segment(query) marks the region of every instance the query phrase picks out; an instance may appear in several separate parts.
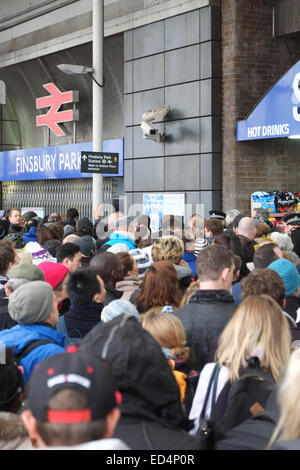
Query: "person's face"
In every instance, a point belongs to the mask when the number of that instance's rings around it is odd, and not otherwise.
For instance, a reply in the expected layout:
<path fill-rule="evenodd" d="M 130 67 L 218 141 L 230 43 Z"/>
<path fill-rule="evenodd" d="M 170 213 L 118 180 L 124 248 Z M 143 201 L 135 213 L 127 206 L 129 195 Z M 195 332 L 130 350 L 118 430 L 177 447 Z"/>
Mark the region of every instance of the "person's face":
<path fill-rule="evenodd" d="M 138 274 L 138 266 L 135 258 L 133 256 L 133 266 L 132 270 L 127 274 L 132 275 L 133 275 L 137 276 Z"/>
<path fill-rule="evenodd" d="M 69 274 L 67 274 L 63 280 L 61 290 L 57 291 L 57 290 L 54 291 L 55 297 L 56 302 L 58 303 L 62 302 L 66 299 L 68 298 L 67 288 L 67 284 L 69 276 Z"/>
<path fill-rule="evenodd" d="M 9 218 L 10 223 L 14 225 L 19 225 L 21 222 L 21 215 L 20 211 L 16 210 L 13 210 Z"/>
<path fill-rule="evenodd" d="M 72 273 L 76 271 L 82 267 L 82 265 L 81 260 L 82 256 L 80 252 L 79 252 L 75 254 L 72 260 L 69 260 L 68 258 L 67 265 L 67 266 L 70 272 Z"/>

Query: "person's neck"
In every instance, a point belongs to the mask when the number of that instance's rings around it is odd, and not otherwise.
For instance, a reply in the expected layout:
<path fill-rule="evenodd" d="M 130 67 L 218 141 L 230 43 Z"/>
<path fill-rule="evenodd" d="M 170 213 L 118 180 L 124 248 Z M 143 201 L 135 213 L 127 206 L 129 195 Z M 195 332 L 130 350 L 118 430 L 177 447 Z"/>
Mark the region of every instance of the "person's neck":
<path fill-rule="evenodd" d="M 200 281 L 199 284 L 200 285 L 199 289 L 202 290 L 228 290 L 229 292 L 228 286 L 226 286 L 222 280 L 212 281 L 213 280 L 209 280 L 207 281 Z"/>

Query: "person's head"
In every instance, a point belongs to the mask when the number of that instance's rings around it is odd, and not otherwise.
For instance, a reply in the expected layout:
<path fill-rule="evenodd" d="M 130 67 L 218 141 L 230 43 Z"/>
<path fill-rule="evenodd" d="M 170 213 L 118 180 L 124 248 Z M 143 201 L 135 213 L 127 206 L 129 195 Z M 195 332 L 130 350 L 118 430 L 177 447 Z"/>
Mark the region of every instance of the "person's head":
<path fill-rule="evenodd" d="M 150 266 L 152 263 L 152 259 L 151 255 L 147 251 L 140 249 L 133 249 L 135 250 L 130 250 L 130 253 L 134 258 L 137 264 L 138 272 L 138 278 L 141 279 L 143 278 L 147 270 Z"/>
<path fill-rule="evenodd" d="M 120 261 L 117 255 L 113 253 L 107 252 L 103 252 L 97 254 L 93 256 L 89 264 L 89 268 L 97 273 L 102 278 L 105 285 L 108 286 L 115 287 L 116 282 L 123 280 L 122 266 Z"/>
<path fill-rule="evenodd" d="M 22 405 L 24 385 L 23 376 L 16 362 L 12 349 L 8 348 L 0 350 L 1 359 L 0 364 L 0 381 L 1 385 L 0 390 L 0 412 L 4 412 L 17 413 L 20 409 Z"/>
<path fill-rule="evenodd" d="M 161 307 L 166 305 L 170 305 L 174 307 L 178 307 L 180 302 L 181 297 L 179 287 L 179 282 L 174 265 L 169 261 L 159 261 L 152 264 L 147 271 L 141 285 L 141 292 L 136 296 L 135 304 L 140 312 L 143 313 L 153 307 Z"/>
<path fill-rule="evenodd" d="M 240 212 L 238 209 L 230 209 L 226 211 L 225 225 L 228 227 L 231 227 L 233 223 L 234 218 L 241 213 Z"/>
<path fill-rule="evenodd" d="M 242 249 L 241 242 L 238 236 L 233 233 L 235 232 L 227 231 L 223 231 L 223 232 L 215 237 L 213 241 L 213 244 L 218 245 L 220 245 L 228 249 L 229 249 L 235 254 L 241 257 L 242 257 Z"/>
<path fill-rule="evenodd" d="M 184 251 L 184 245 L 182 241 L 178 238 L 174 236 L 167 236 L 156 240 L 154 240 L 151 251 L 152 258 L 154 262 L 163 261 L 170 261 L 174 264 L 178 264 L 182 258 Z"/>
<path fill-rule="evenodd" d="M 36 443 L 36 447 L 55 446 L 72 446 L 91 441 L 112 437 L 117 423 L 120 417 L 119 405 L 121 400 L 120 393 L 116 391 L 114 379 L 109 365 L 95 356 L 81 351 L 77 352 L 60 354 L 46 358 L 35 370 L 31 378 L 28 397 L 28 409 L 22 412 L 22 419 L 32 441 Z"/>
<path fill-rule="evenodd" d="M 73 243 L 65 243 L 57 248 L 56 252 L 56 256 L 57 262 L 62 264 L 68 268 L 68 271 L 72 273 L 81 268 L 81 259 L 82 255 L 81 255 L 79 246 Z"/>
<path fill-rule="evenodd" d="M 76 239 L 71 243 L 73 243 L 79 247 L 82 257 L 86 257 L 88 258 L 92 257 L 95 253 L 96 249 L 96 242 L 94 238 L 89 235 L 85 235 L 81 237 Z"/>
<path fill-rule="evenodd" d="M 81 268 L 70 274 L 67 284 L 67 289 L 68 297 L 72 305 L 84 305 L 92 303 L 103 303 L 105 299 L 106 292 L 103 281 L 100 276 L 93 271 L 87 268 Z"/>
<path fill-rule="evenodd" d="M 124 299 L 117 299 L 112 301 L 102 309 L 101 314 L 101 320 L 106 323 L 112 320 L 118 316 L 125 314 L 130 316 L 134 316 L 140 323 L 141 318 L 139 313 L 135 306 L 129 301 Z"/>
<path fill-rule="evenodd" d="M 7 212 L 7 217 L 9 221 L 12 225 L 21 225 L 22 218 L 21 217 L 21 212 L 19 208 L 10 208 Z"/>
<path fill-rule="evenodd" d="M 204 225 L 205 219 L 201 216 L 197 214 L 193 214 L 190 219 L 188 225 L 189 227 L 193 232 L 195 236 L 195 238 L 204 238 Z"/>
<path fill-rule="evenodd" d="M 63 301 L 68 298 L 67 289 L 66 289 L 69 273 L 69 271 L 67 267 L 60 263 L 50 262 L 52 261 L 47 261 L 39 264 L 38 266 L 43 272 L 45 276 L 45 281 L 50 284 L 53 290 L 55 298 L 58 303 L 64 302 Z"/>
<path fill-rule="evenodd" d="M 77 219 L 78 221 L 79 214 L 78 210 L 75 208 L 69 208 L 66 213 L 67 219 L 72 219 L 76 221 Z"/>
<path fill-rule="evenodd" d="M 59 213 L 55 212 L 51 213 L 48 217 L 48 218 L 47 222 L 50 223 L 58 222 L 61 223 L 62 221 L 61 215 Z"/>
<path fill-rule="evenodd" d="M 211 210 L 209 211 L 210 219 L 213 220 L 219 220 L 222 224 L 224 228 L 225 223 L 226 215 L 227 214 L 221 211 L 215 210 Z"/>
<path fill-rule="evenodd" d="M 290 261 L 286 259 L 282 258 L 274 261 L 267 267 L 275 271 L 276 271 L 283 281 L 285 287 L 285 291 L 286 295 L 290 295 L 296 293 L 299 289 L 300 281 L 300 277 L 297 269 L 294 264 Z"/>
<path fill-rule="evenodd" d="M 232 281 L 235 282 L 239 279 L 240 275 L 240 273 L 242 265 L 242 261 L 241 257 L 235 254 L 234 255 L 234 268 L 233 277 Z"/>
<path fill-rule="evenodd" d="M 50 228 L 44 225 L 42 225 L 37 228 L 38 242 L 41 246 L 44 246 L 46 242 L 50 240 L 55 239 L 54 233 L 50 230 Z"/>
<path fill-rule="evenodd" d="M 85 217 L 79 220 L 77 225 L 78 231 L 79 232 L 83 235 L 86 235 L 93 236 L 93 223 L 87 218 Z"/>
<path fill-rule="evenodd" d="M 259 223 L 256 223 L 256 233 L 255 237 L 257 238 L 264 237 L 268 236 L 271 232 L 271 227 L 265 223 L 263 222 Z"/>
<path fill-rule="evenodd" d="M 63 238 L 62 244 L 69 243 L 73 243 L 74 241 L 75 240 L 80 238 L 80 236 L 72 233 L 67 235 Z"/>
<path fill-rule="evenodd" d="M 45 281 L 44 273 L 35 265 L 28 263 L 20 263 L 13 266 L 7 273 L 8 280 L 5 286 L 5 291 L 8 298 L 17 288 L 26 283 L 39 280 L 40 281 Z"/>
<path fill-rule="evenodd" d="M 126 252 L 119 252 L 121 253 L 117 253 L 117 255 L 121 263 L 123 271 L 123 277 L 135 275 L 134 276 L 138 276 L 138 268 L 137 263 L 134 257 L 128 253 Z"/>
<path fill-rule="evenodd" d="M 14 320 L 18 323 L 23 325 L 39 323 L 47 323 L 53 326 L 57 323 L 58 319 L 57 303 L 55 299 L 51 286 L 46 281 L 31 281 L 20 286 L 10 295 L 8 305 L 8 310 L 11 317 Z"/>
<path fill-rule="evenodd" d="M 170 313 L 163 313 L 158 310 L 154 311 L 149 311 L 144 314 L 142 318 L 142 325 L 145 330 L 149 332 L 160 345 L 161 347 L 170 349 L 175 357 L 189 363 L 191 359 L 191 350 L 186 345 L 186 340 L 185 331 L 181 322 L 179 319 Z"/>
<path fill-rule="evenodd" d="M 7 271 L 15 264 L 17 263 L 17 254 L 14 248 L 13 243 L 8 240 L 0 240 L 0 274 L 5 275 L 6 275 Z"/>
<path fill-rule="evenodd" d="M 224 226 L 221 220 L 217 219 L 210 219 L 205 221 L 205 230 L 204 228 L 205 237 L 211 237 L 216 236 L 222 233 L 223 233 L 224 227 Z"/>
<path fill-rule="evenodd" d="M 299 213 L 288 213 L 284 215 L 282 221 L 284 233 L 291 234 L 292 231 L 300 227 L 300 217 Z"/>
<path fill-rule="evenodd" d="M 256 235 L 256 225 L 255 220 L 249 217 L 243 217 L 239 222 L 237 227 L 236 232 L 238 235 L 242 235 L 246 237 L 251 240 L 255 240 L 254 239 Z"/>
<path fill-rule="evenodd" d="M 278 246 L 281 250 L 290 253 L 294 250 L 294 246 L 293 242 L 291 238 L 287 233 L 278 232 L 274 232 L 269 235 L 272 239 Z"/>
<path fill-rule="evenodd" d="M 277 272 L 271 269 L 265 268 L 260 269 L 256 269 L 253 271 L 241 281 L 242 293 L 242 297 L 243 301 L 246 297 L 253 295 L 268 295 L 274 299 L 280 306 L 280 307 L 285 308 L 285 301 L 286 297 L 284 284 L 281 278 Z"/>
<path fill-rule="evenodd" d="M 55 223 L 48 224 L 48 227 L 53 236 L 52 238 L 56 240 L 62 241 L 64 237 L 64 230 L 63 225 L 59 222 L 53 222 Z"/>
<path fill-rule="evenodd" d="M 282 253 L 278 246 L 276 244 L 272 243 L 268 243 L 266 244 L 258 247 L 255 253 L 253 258 L 253 262 L 255 269 L 264 268 L 268 267 L 270 263 L 280 258 L 282 258 Z"/>
<path fill-rule="evenodd" d="M 288 359 L 291 348 L 291 337 L 289 324 L 280 307 L 274 299 L 266 295 L 251 295 L 244 299 L 223 331 L 219 339 L 219 345 L 216 354 L 219 364 L 228 367 L 231 381 L 238 379 L 240 369 L 247 367 L 247 361 L 252 357 L 258 357 L 262 367 L 268 368 L 277 382 L 281 372 Z"/>
<path fill-rule="evenodd" d="M 28 211 L 23 214 L 23 220 L 25 225 L 31 225 L 33 223 L 34 226 L 38 226 L 38 223 L 36 219 L 34 218 L 38 217 L 36 213 L 33 211 Z"/>
<path fill-rule="evenodd" d="M 198 254 L 196 262 L 198 278 L 200 282 L 200 289 L 205 288 L 223 289 L 230 290 L 231 286 L 235 267 L 233 254 L 230 250 L 218 245 L 209 245 Z"/>

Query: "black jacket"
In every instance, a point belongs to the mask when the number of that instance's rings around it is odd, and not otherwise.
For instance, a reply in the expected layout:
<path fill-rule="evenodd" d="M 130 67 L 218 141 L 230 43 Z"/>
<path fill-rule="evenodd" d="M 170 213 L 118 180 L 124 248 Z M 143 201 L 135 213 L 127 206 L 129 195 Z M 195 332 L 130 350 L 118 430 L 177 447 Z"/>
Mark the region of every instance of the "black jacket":
<path fill-rule="evenodd" d="M 124 441 L 132 450 L 195 450 L 201 448 L 198 440 L 187 433 L 188 426 L 181 407 L 179 389 L 171 369 L 159 345 L 149 333 L 143 329 L 141 325 L 134 317 L 123 314 L 106 323 L 101 324 L 90 332 L 79 345 L 79 350 L 88 350 L 108 361 L 112 368 L 118 390 L 122 393 L 121 416 L 114 435 Z"/>
<path fill-rule="evenodd" d="M 17 322 L 12 319 L 9 314 L 8 309 L 8 298 L 0 298 L 0 331 L 2 330 L 9 329 L 18 324 L 17 323 Z"/>
<path fill-rule="evenodd" d="M 191 349 L 194 357 L 192 365 L 196 370 L 201 370 L 208 361 L 208 356 L 211 345 L 215 337 L 219 336 L 237 308 L 237 306 L 232 295 L 227 290 L 197 290 L 190 298 L 187 305 L 173 312 L 181 321 L 184 327 L 187 339 L 187 344 Z"/>
<path fill-rule="evenodd" d="M 100 322 L 100 318 L 103 307 L 103 303 L 91 303 L 84 305 L 71 305 L 69 310 L 64 314 L 64 317 L 69 336 L 72 336 L 72 330 L 75 331 L 80 332 L 80 337 L 83 338 L 96 324 Z M 77 336 L 75 333 L 75 337 Z"/>
<path fill-rule="evenodd" d="M 122 291 L 119 291 L 110 287 L 106 285 L 105 284 L 106 294 L 104 304 L 105 306 L 109 304 L 111 301 L 119 299 L 122 297 L 123 293 Z"/>

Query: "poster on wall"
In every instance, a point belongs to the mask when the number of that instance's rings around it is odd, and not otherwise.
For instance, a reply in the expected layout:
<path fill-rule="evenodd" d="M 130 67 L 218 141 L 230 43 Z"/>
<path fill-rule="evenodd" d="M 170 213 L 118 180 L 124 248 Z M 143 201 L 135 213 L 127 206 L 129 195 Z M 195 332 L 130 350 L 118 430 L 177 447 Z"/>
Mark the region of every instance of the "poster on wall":
<path fill-rule="evenodd" d="M 150 227 L 153 234 L 160 229 L 163 215 L 172 215 L 184 217 L 185 213 L 185 193 L 143 193 L 143 213 L 149 216 L 151 221 Z"/>

